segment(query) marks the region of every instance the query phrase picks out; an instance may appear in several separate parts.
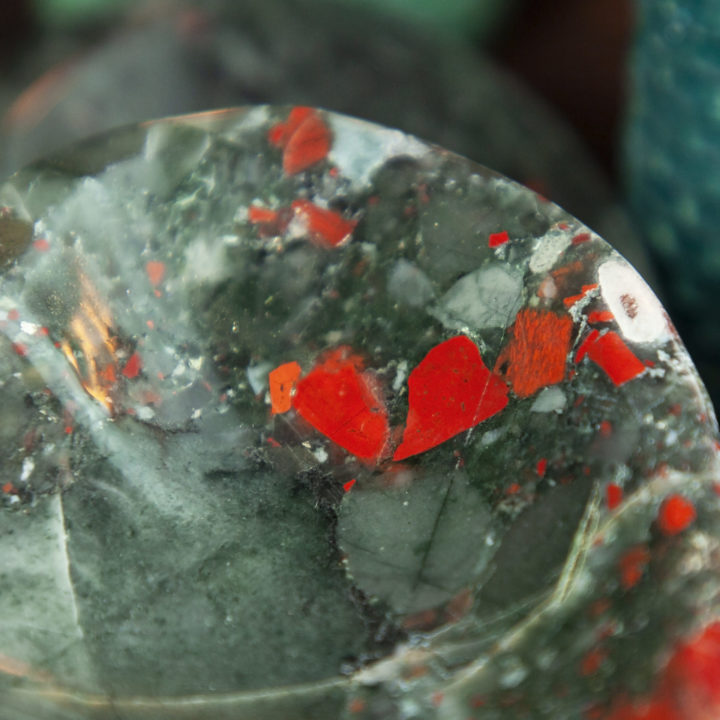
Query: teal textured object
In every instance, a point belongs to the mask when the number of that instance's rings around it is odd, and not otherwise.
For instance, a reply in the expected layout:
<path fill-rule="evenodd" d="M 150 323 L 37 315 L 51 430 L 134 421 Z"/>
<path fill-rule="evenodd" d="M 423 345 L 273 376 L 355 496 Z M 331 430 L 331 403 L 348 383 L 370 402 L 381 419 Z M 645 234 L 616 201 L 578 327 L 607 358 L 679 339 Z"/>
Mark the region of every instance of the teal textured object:
<path fill-rule="evenodd" d="M 709 308 L 710 299 L 715 297 L 720 279 L 720 243 L 716 234 L 720 221 L 720 3 L 714 1 L 662 2 L 646 0 L 637 4 L 638 25 L 632 70 L 630 110 L 625 149 L 627 186 L 631 206 L 657 257 L 667 290 L 668 303 L 693 354 L 700 366 L 706 361 L 710 384 L 717 373 L 714 364 L 720 350 L 720 328 Z"/>

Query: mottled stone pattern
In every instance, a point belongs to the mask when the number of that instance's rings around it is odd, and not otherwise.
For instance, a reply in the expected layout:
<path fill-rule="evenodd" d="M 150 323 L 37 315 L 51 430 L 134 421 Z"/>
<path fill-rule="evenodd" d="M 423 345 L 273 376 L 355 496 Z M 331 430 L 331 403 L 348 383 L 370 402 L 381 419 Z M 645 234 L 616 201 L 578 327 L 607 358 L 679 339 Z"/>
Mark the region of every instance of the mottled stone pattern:
<path fill-rule="evenodd" d="M 219 718 L 256 720 L 569 718 L 699 720 L 720 709 L 717 579 L 720 511 L 717 424 L 697 375 L 663 308 L 634 269 L 586 226 L 533 192 L 458 156 L 396 131 L 307 107 L 261 107 L 146 123 L 87 142 L 21 171 L 0 189 L 0 421 L 0 605 L 0 720 Z"/>

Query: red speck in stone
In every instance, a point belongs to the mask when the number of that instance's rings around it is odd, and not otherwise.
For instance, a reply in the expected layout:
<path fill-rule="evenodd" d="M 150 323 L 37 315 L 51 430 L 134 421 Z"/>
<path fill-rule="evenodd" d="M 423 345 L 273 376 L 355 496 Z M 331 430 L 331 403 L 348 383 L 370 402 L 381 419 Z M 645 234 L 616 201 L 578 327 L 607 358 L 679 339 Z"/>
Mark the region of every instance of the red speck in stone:
<path fill-rule="evenodd" d="M 644 545 L 640 545 L 629 549 L 621 556 L 619 563 L 620 577 L 621 583 L 624 589 L 628 590 L 634 587 L 641 579 L 650 560 L 650 553 L 648 548 Z"/>
<path fill-rule="evenodd" d="M 570 296 L 563 299 L 563 303 L 567 309 L 583 298 L 584 294 L 579 294 Z"/>
<path fill-rule="evenodd" d="M 425 630 L 433 628 L 437 623 L 438 611 L 431 609 L 423 610 L 408 616 L 402 621 L 402 627 L 407 630 Z M 420 674 L 425 675 L 426 671 Z"/>
<path fill-rule="evenodd" d="M 537 462 L 536 469 L 537 473 L 540 478 L 544 477 L 546 472 L 547 466 L 547 458 L 542 458 Z"/>
<path fill-rule="evenodd" d="M 608 311 L 591 311 L 588 316 L 588 322 L 592 324 L 599 323 L 605 323 L 610 322 L 614 320 L 614 316 L 612 312 Z"/>
<path fill-rule="evenodd" d="M 615 483 L 609 483 L 606 488 L 606 502 L 609 509 L 613 510 L 619 506 L 623 499 L 623 489 Z"/>
<path fill-rule="evenodd" d="M 605 720 L 714 720 L 720 716 L 720 623 L 715 622 L 690 640 L 678 644 L 664 668 L 653 692 L 648 696 L 631 700 L 626 697 L 619 698 L 613 705 L 612 712 L 605 716 Z"/>
<path fill-rule="evenodd" d="M 486 697 L 482 695 L 474 695 L 470 700 L 470 706 L 473 708 L 478 708 L 486 706 L 487 701 Z"/>
<path fill-rule="evenodd" d="M 610 609 L 611 605 L 609 598 L 602 598 L 593 602 L 589 609 L 590 615 L 593 617 L 598 617 L 602 615 Z"/>
<path fill-rule="evenodd" d="M 517 483 L 513 483 L 507 488 L 506 493 L 508 495 L 512 495 L 517 494 L 520 492 L 521 486 Z"/>
<path fill-rule="evenodd" d="M 26 357 L 28 350 L 27 346 L 21 343 L 13 343 L 12 346 L 13 350 L 21 357 Z"/>
<path fill-rule="evenodd" d="M 286 174 L 291 175 L 298 173 L 325 159 L 329 152 L 331 145 L 331 138 L 330 131 L 318 113 L 310 107 L 295 107 L 290 113 L 286 122 L 277 124 L 271 128 L 268 134 L 268 139 L 272 144 L 283 148 L 283 169 Z"/>
<path fill-rule="evenodd" d="M 563 302 L 566 307 L 570 307 L 583 298 L 588 292 L 597 288 L 599 286 L 596 284 L 592 284 L 588 285 L 583 285 L 581 289 L 581 293 L 568 297 L 564 298 Z"/>
<path fill-rule="evenodd" d="M 599 670 L 607 655 L 607 651 L 601 648 L 596 648 L 589 651 L 583 658 L 580 665 L 580 674 L 585 677 L 595 674 Z"/>
<path fill-rule="evenodd" d="M 142 394 L 142 403 L 146 405 L 154 405 L 158 406 L 162 404 L 164 398 L 159 394 L 151 390 L 145 390 Z"/>
<path fill-rule="evenodd" d="M 248 220 L 253 224 L 259 226 L 259 232 L 260 236 L 273 236 L 282 235 L 286 230 L 293 216 L 293 210 L 288 207 L 277 210 L 273 210 L 269 208 L 254 205 L 249 207 L 248 212 Z"/>
<path fill-rule="evenodd" d="M 268 139 L 270 143 L 276 146 L 283 147 L 286 145 L 290 137 L 307 118 L 313 111 L 311 107 L 297 106 L 290 111 L 288 118 L 285 122 L 278 123 L 271 128 L 268 133 Z"/>
<path fill-rule="evenodd" d="M 328 171 L 328 175 L 333 178 L 335 178 L 339 176 L 339 170 L 337 167 L 333 166 Z"/>
<path fill-rule="evenodd" d="M 17 309 L 11 309 L 7 314 L 7 319 L 12 321 L 16 321 L 19 320 L 19 313 Z"/>
<path fill-rule="evenodd" d="M 488 246 L 491 248 L 495 248 L 500 246 L 508 242 L 510 238 L 507 231 L 504 231 L 496 233 L 490 234 L 488 240 Z"/>
<path fill-rule="evenodd" d="M 366 705 L 365 701 L 360 698 L 354 698 L 349 704 L 348 709 L 350 713 L 356 713 L 361 712 L 365 709 Z"/>
<path fill-rule="evenodd" d="M 587 353 L 590 346 L 597 340 L 600 335 L 599 331 L 594 329 L 588 336 L 581 344 L 578 348 L 575 358 L 575 363 L 579 363 Z"/>
<path fill-rule="evenodd" d="M 501 378 L 491 373 L 485 365 L 477 347 L 467 336 L 456 336 L 431 349 L 409 376 L 409 410 L 402 442 L 392 458 L 397 461 L 433 448 L 463 431 L 471 428 L 503 409 L 508 404 L 507 387 Z"/>
<path fill-rule="evenodd" d="M 633 379 L 645 371 L 646 367 L 627 346 L 619 335 L 614 330 L 602 335 L 595 335 L 591 334 L 578 351 L 576 358 L 576 363 L 586 352 L 592 361 L 601 367 L 617 387 Z"/>
<path fill-rule="evenodd" d="M 139 354 L 135 351 L 130 357 L 122 370 L 122 374 L 129 379 L 134 379 L 139 375 L 141 368 L 141 359 Z"/>
<path fill-rule="evenodd" d="M 582 262 L 578 260 L 555 269 L 551 271 L 551 275 L 558 281 L 566 279 L 570 276 L 582 273 L 584 269 Z"/>
<path fill-rule="evenodd" d="M 278 212 L 274 210 L 259 206 L 253 205 L 248 208 L 248 219 L 252 224 L 265 223 L 272 223 L 278 220 Z"/>
<path fill-rule="evenodd" d="M 37 334 L 44 336 L 48 336 L 49 334 L 49 330 L 47 327 L 43 326 L 37 331 Z"/>
<path fill-rule="evenodd" d="M 386 408 L 373 376 L 367 372 L 360 372 L 363 363 L 358 356 L 351 354 L 349 347 L 343 346 L 328 353 L 318 361 L 312 371 L 298 382 L 292 404 L 298 413 L 316 429 L 352 454 L 362 459 L 374 462 L 378 461 L 387 443 L 390 434 Z"/>
<path fill-rule="evenodd" d="M 301 367 L 297 362 L 293 361 L 284 364 L 276 368 L 270 372 L 268 377 L 271 402 L 271 410 L 272 414 L 279 414 L 284 413 L 290 410 L 292 406 L 291 394 L 295 384 L 301 373 Z"/>
<path fill-rule="evenodd" d="M 354 478 L 344 483 L 343 486 L 344 492 L 349 492 L 356 483 L 356 479 Z"/>
<path fill-rule="evenodd" d="M 65 434 L 72 434 L 73 430 L 73 427 L 69 425 L 67 426 L 65 426 L 64 430 Z"/>
<path fill-rule="evenodd" d="M 696 518 L 696 511 L 692 502 L 678 493 L 665 498 L 659 509 L 657 521 L 660 529 L 664 534 L 670 536 L 675 535 L 683 531 L 691 525 Z"/>
<path fill-rule="evenodd" d="M 50 248 L 50 244 L 47 239 L 43 238 L 39 238 L 33 242 L 33 247 L 40 252 L 47 252 Z"/>
<path fill-rule="evenodd" d="M 569 348 L 572 329 L 572 319 L 567 315 L 561 316 L 549 311 L 527 308 L 518 312 L 512 331 L 512 339 L 501 352 L 495 367 L 497 373 L 507 364 L 506 377 L 518 397 L 527 397 L 544 387 L 561 382 L 565 374 L 566 358 Z"/>
<path fill-rule="evenodd" d="M 311 239 L 324 247 L 335 247 L 348 238 L 352 233 L 358 222 L 347 220 L 338 212 L 322 208 L 306 200 L 299 199 L 292 202 L 292 208 L 296 215 L 305 221 Z"/>
<path fill-rule="evenodd" d="M 163 281 L 165 274 L 165 263 L 158 261 L 148 261 L 145 267 L 148 278 L 153 286 L 158 286 Z"/>
<path fill-rule="evenodd" d="M 444 698 L 444 694 L 443 693 L 438 691 L 438 692 L 433 693 L 431 700 L 433 705 L 438 708 L 442 703 Z"/>
<path fill-rule="evenodd" d="M 107 385 L 113 385 L 116 381 L 116 375 L 115 366 L 111 363 L 110 363 L 100 370 L 98 374 L 100 379 Z"/>
<path fill-rule="evenodd" d="M 604 420 L 600 423 L 599 430 L 599 434 L 603 437 L 608 438 L 612 433 L 612 425 L 608 420 Z"/>
<path fill-rule="evenodd" d="M 578 245 L 587 242 L 591 240 L 591 235 L 588 233 L 579 233 L 573 237 L 572 241 L 571 241 L 573 245 Z"/>
<path fill-rule="evenodd" d="M 281 445 L 276 439 L 271 436 L 270 435 L 267 439 L 268 444 L 269 444 L 273 447 L 277 448 L 281 447 Z"/>
<path fill-rule="evenodd" d="M 192 38 L 199 35 L 209 27 L 210 23 L 210 18 L 201 11 L 187 9 L 177 16 L 176 24 L 176 28 L 179 33 L 185 37 Z"/>
<path fill-rule="evenodd" d="M 7 482 L 2 486 L 2 490 L 4 494 L 9 494 L 13 493 L 15 489 L 12 483 L 11 482 Z"/>
<path fill-rule="evenodd" d="M 679 707 L 686 711 L 684 717 L 695 719 L 716 718 L 720 716 L 720 623 L 716 622 L 710 625 L 697 636 L 677 646 L 663 674 L 663 681 L 660 689 L 667 696 L 672 696 Z"/>
<path fill-rule="evenodd" d="M 585 710 L 583 714 L 585 720 L 603 720 L 606 711 L 604 705 L 595 704 Z"/>

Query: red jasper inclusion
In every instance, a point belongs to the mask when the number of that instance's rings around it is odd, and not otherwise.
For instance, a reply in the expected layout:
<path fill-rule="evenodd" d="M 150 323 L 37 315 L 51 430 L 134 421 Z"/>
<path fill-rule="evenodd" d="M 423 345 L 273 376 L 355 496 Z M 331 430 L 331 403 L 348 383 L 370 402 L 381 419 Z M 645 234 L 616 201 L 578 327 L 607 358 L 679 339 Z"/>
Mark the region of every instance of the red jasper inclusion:
<path fill-rule="evenodd" d="M 307 375 L 297 383 L 293 406 L 304 419 L 320 432 L 357 457 L 369 461 L 378 461 L 388 440 L 389 430 L 387 414 L 381 394 L 373 375 L 366 371 L 362 373 L 362 360 L 344 346 L 327 353 Z"/>
<path fill-rule="evenodd" d="M 503 409 L 508 403 L 508 389 L 502 379 L 490 372 L 484 363 L 476 345 L 467 336 L 458 336 L 442 343 L 431 350 L 409 376 L 409 412 L 402 442 L 395 452 L 394 460 L 401 460 L 437 446 L 461 432 L 471 428 Z"/>

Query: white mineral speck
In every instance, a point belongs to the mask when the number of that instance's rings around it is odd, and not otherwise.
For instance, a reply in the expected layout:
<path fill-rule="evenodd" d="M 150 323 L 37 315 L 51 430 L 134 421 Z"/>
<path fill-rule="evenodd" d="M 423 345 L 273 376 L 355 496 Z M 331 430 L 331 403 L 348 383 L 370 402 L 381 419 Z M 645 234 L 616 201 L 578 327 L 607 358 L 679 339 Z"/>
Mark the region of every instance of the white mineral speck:
<path fill-rule="evenodd" d="M 504 674 L 500 678 L 500 683 L 503 687 L 508 688 L 516 687 L 528 676 L 528 670 L 519 660 L 515 660 Z"/>
<path fill-rule="evenodd" d="M 20 482 L 23 483 L 27 482 L 35 467 L 34 459 L 28 457 L 23 460 L 20 478 Z"/>
<path fill-rule="evenodd" d="M 144 421 L 148 421 L 154 418 L 155 414 L 154 410 L 148 406 L 142 406 L 136 409 L 136 415 L 140 420 Z"/>
<path fill-rule="evenodd" d="M 31 322 L 21 321 L 20 324 L 20 330 L 25 333 L 29 335 L 33 335 L 40 329 L 40 325 Z"/>
<path fill-rule="evenodd" d="M 487 446 L 495 442 L 504 434 L 505 430 L 501 428 L 499 428 L 484 433 L 480 442 L 481 446 Z"/>
<path fill-rule="evenodd" d="M 531 271 L 537 273 L 542 273 L 547 272 L 554 266 L 558 259 L 571 243 L 571 237 L 566 233 L 561 233 L 554 231 L 541 238 L 537 247 L 530 260 L 529 265 Z"/>
<path fill-rule="evenodd" d="M 392 384 L 392 388 L 394 392 L 399 392 L 403 385 L 408 375 L 408 364 L 407 360 L 403 360 L 398 363 L 395 377 Z"/>
<path fill-rule="evenodd" d="M 547 413 L 552 411 L 559 413 L 566 407 L 567 399 L 562 389 L 556 386 L 552 386 L 544 389 L 540 392 L 530 409 L 533 412 Z"/>
<path fill-rule="evenodd" d="M 598 271 L 598 279 L 603 299 L 614 316 L 624 337 L 632 342 L 643 343 L 651 343 L 663 341 L 670 337 L 670 330 L 664 309 L 652 291 L 638 273 L 624 261 L 619 259 L 612 259 L 602 264 Z"/>
<path fill-rule="evenodd" d="M 396 262 L 391 271 L 388 281 L 388 287 L 392 296 L 399 301 L 412 307 L 421 307 L 434 297 L 434 291 L 431 282 L 423 272 L 412 263 L 404 259 L 400 259 Z"/>
<path fill-rule="evenodd" d="M 328 459 L 328 454 L 324 448 L 321 447 L 314 450 L 313 454 L 320 464 L 325 463 Z"/>
<path fill-rule="evenodd" d="M 515 316 L 522 303 L 522 274 L 509 268 L 498 265 L 491 265 L 472 272 L 457 281 L 442 299 L 441 306 L 450 318 L 459 320 L 474 328 L 505 327 L 513 322 Z"/>
<path fill-rule="evenodd" d="M 261 363 L 257 365 L 251 365 L 247 367 L 246 372 L 249 383 L 254 395 L 258 395 L 266 389 L 268 385 L 268 373 L 273 369 L 271 364 L 267 363 Z"/>
<path fill-rule="evenodd" d="M 345 116 L 334 115 L 329 119 L 334 138 L 333 146 L 328 160 L 337 167 L 342 175 L 361 187 L 367 185 L 375 171 L 391 158 L 399 156 L 421 158 L 428 154 L 430 148 L 419 140 L 396 130 L 386 130 L 379 132 L 373 128 L 373 132 L 368 132 L 369 126 L 366 122 Z"/>
<path fill-rule="evenodd" d="M 226 248 L 223 244 L 199 238 L 189 244 L 185 251 L 185 267 L 182 278 L 183 282 L 192 285 L 207 282 L 220 282 L 231 274 L 231 264 L 227 262 Z"/>

